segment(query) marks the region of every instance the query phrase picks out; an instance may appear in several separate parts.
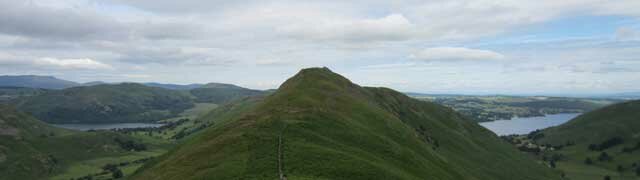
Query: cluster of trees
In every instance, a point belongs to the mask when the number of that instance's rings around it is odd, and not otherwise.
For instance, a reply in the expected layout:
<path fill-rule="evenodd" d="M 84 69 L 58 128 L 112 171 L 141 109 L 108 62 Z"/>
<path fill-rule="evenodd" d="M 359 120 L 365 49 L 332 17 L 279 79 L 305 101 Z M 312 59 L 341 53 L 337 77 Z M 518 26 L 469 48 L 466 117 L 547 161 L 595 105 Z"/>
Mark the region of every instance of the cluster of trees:
<path fill-rule="evenodd" d="M 623 147 L 622 152 L 626 153 L 630 153 L 632 152 L 640 149 L 640 142 L 636 142 L 638 143 L 634 146 L 632 147 Z"/>
<path fill-rule="evenodd" d="M 565 159 L 565 156 L 563 154 L 557 153 L 555 153 L 550 156 L 544 155 L 542 157 L 543 162 L 544 161 L 548 161 L 551 168 L 555 168 L 556 166 L 556 162 Z"/>
<path fill-rule="evenodd" d="M 90 174 L 82 177 L 76 178 L 72 178 L 69 180 L 93 180 L 95 176 L 96 177 L 111 174 L 111 178 L 109 179 L 116 179 L 123 178 L 125 174 L 121 171 L 120 167 L 126 166 L 130 164 L 134 164 L 143 163 L 148 161 L 152 159 L 154 157 L 148 157 L 146 158 L 138 159 L 130 162 L 128 161 L 118 163 L 114 164 L 107 164 L 102 167 L 102 171 L 98 173 Z"/>
<path fill-rule="evenodd" d="M 124 175 L 120 169 L 119 170 L 118 165 L 114 164 L 108 164 L 102 167 L 104 173 L 105 172 L 109 172 L 111 173 L 113 178 L 115 179 L 122 178 Z"/>
<path fill-rule="evenodd" d="M 544 137 L 544 133 L 542 133 L 542 131 L 538 129 L 534 131 L 529 133 L 528 135 L 527 133 L 527 138 L 532 140 L 534 141 L 536 140 Z"/>
<path fill-rule="evenodd" d="M 618 137 L 614 137 L 607 140 L 606 140 L 599 144 L 590 144 L 588 147 L 589 150 L 594 151 L 602 151 L 620 144 L 624 143 L 624 141 L 622 138 Z"/>
<path fill-rule="evenodd" d="M 434 145 L 432 147 L 433 150 L 437 150 L 438 149 L 440 145 L 438 140 L 433 137 L 428 133 L 426 128 L 424 126 L 420 125 L 419 127 L 414 130 L 419 133 L 423 138 L 424 136 L 424 142 Z"/>
<path fill-rule="evenodd" d="M 48 133 L 44 133 L 39 135 L 40 138 L 52 137 L 56 135 L 55 134 L 54 132 L 50 132 Z"/>
<path fill-rule="evenodd" d="M 143 151 L 147 150 L 147 149 L 146 145 L 142 143 L 138 143 L 132 140 L 123 140 L 119 138 L 115 138 L 114 141 L 123 149 L 131 151 Z"/>
<path fill-rule="evenodd" d="M 613 156 L 611 156 L 606 152 L 601 152 L 599 156 L 597 158 L 598 161 L 602 162 L 606 162 L 613 161 Z M 589 157 L 587 157 L 584 162 L 585 164 L 589 165 L 594 164 L 594 161 Z"/>

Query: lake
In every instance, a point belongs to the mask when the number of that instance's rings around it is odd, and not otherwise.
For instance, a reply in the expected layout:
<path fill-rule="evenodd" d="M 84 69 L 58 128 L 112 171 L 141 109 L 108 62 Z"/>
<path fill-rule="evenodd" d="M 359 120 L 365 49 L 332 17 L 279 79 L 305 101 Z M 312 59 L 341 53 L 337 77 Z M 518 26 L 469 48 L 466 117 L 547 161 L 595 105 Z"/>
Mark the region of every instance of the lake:
<path fill-rule="evenodd" d="M 568 121 L 581 114 L 579 113 L 563 113 L 557 114 L 543 116 L 533 117 L 520 117 L 514 118 L 510 120 L 500 120 L 488 122 L 483 122 L 479 124 L 499 135 L 522 134 L 527 134 L 538 129 L 543 129 L 548 127 L 555 126 L 559 125 Z"/>
<path fill-rule="evenodd" d="M 151 127 L 159 127 L 165 124 L 153 123 L 114 123 L 112 124 L 50 124 L 57 127 L 59 127 L 69 129 L 85 131 L 93 129 L 94 130 L 102 130 L 113 129 L 130 128 Z"/>

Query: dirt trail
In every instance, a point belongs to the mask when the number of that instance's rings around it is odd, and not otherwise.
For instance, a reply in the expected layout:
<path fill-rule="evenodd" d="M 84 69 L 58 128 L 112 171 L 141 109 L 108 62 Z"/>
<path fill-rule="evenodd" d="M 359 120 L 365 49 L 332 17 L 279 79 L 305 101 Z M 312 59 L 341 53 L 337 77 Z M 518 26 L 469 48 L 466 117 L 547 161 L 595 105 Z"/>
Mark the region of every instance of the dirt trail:
<path fill-rule="evenodd" d="M 280 133 L 278 137 L 278 166 L 279 176 L 280 180 L 287 180 L 287 178 L 284 174 L 283 169 L 283 152 L 282 147 L 283 137 L 283 133 L 286 128 L 286 124 L 285 126 Z"/>

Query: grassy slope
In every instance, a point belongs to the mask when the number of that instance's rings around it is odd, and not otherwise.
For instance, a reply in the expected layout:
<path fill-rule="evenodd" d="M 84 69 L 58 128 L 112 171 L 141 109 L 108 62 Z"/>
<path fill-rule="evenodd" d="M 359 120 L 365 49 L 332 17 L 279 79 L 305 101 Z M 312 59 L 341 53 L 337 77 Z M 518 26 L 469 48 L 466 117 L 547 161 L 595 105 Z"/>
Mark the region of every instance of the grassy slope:
<path fill-rule="evenodd" d="M 9 180 L 18 179 L 41 179 L 57 175 L 66 179 L 82 176 L 93 172 L 89 171 L 73 172 L 78 165 L 86 161 L 109 158 L 113 161 L 121 161 L 123 157 L 147 157 L 153 153 L 145 152 L 131 152 L 123 150 L 114 142 L 114 138 L 127 139 L 131 138 L 119 134 L 107 132 L 80 132 L 67 130 L 50 126 L 24 113 L 20 113 L 13 108 L 6 106 L 0 106 L 0 133 L 0 147 L 0 179 L 5 179 Z M 95 170 L 104 165 L 98 163 L 93 166 L 84 166 L 90 168 L 84 170 Z M 151 146 L 150 149 L 158 149 Z"/>
<path fill-rule="evenodd" d="M 280 87 L 278 91 L 248 109 L 243 113 L 232 116 L 193 138 L 181 146 L 146 166 L 133 179 L 276 179 L 278 175 L 278 136 L 283 138 L 284 173 L 291 179 L 556 179 L 558 175 L 522 155 L 487 130 L 470 122 L 452 110 L 433 104 L 412 99 L 392 90 L 381 88 L 361 88 L 344 78 L 325 69 L 305 69 Z"/>
<path fill-rule="evenodd" d="M 640 101 L 632 101 L 613 105 L 584 114 L 560 126 L 549 128 L 543 131 L 544 137 L 538 140 L 538 143 L 543 144 L 562 145 L 569 141 L 574 142 L 575 145 L 566 147 L 559 151 L 554 152 L 562 154 L 567 157 L 567 161 L 562 161 L 558 163 L 558 168 L 566 171 L 569 176 L 574 179 L 602 179 L 603 176 L 609 175 L 617 179 L 622 179 L 618 176 L 624 176 L 624 179 L 640 179 L 640 176 L 635 176 L 632 171 L 631 164 L 636 163 L 640 163 L 640 149 L 630 153 L 625 153 L 621 152 L 623 147 L 631 147 L 640 141 Z M 588 151 L 589 144 L 599 144 L 604 141 L 614 137 L 620 137 L 624 139 L 624 143 L 603 151 L 614 157 L 612 162 L 600 162 L 596 160 L 601 151 Z M 595 161 L 594 165 L 587 165 L 583 162 L 588 156 Z M 621 174 L 616 171 L 618 165 L 625 167 L 626 171 Z"/>
<path fill-rule="evenodd" d="M 149 122 L 174 116 L 186 109 L 191 108 L 193 104 L 188 93 L 159 88 L 149 87 L 139 84 L 125 83 L 114 85 L 101 85 L 71 88 L 58 91 L 49 91 L 40 95 L 26 98 L 15 105 L 21 110 L 31 113 L 37 118 L 50 123 L 103 123 L 126 122 Z"/>

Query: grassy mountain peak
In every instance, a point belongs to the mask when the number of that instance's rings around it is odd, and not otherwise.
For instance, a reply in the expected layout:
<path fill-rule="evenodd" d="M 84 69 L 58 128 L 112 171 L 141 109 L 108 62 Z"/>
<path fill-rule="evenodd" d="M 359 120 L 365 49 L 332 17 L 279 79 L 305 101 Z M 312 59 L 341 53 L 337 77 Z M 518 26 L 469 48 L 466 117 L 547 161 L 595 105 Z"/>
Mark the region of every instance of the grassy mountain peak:
<path fill-rule="evenodd" d="M 559 175 L 526 157 L 485 129 L 471 122 L 452 110 L 432 103 L 419 101 L 387 88 L 363 88 L 326 68 L 311 68 L 303 70 L 288 80 L 275 92 L 242 113 L 215 121 L 213 125 L 174 150 L 142 168 L 132 179 L 276 179 L 281 175 L 291 179 L 521 179 L 558 179 Z"/>

